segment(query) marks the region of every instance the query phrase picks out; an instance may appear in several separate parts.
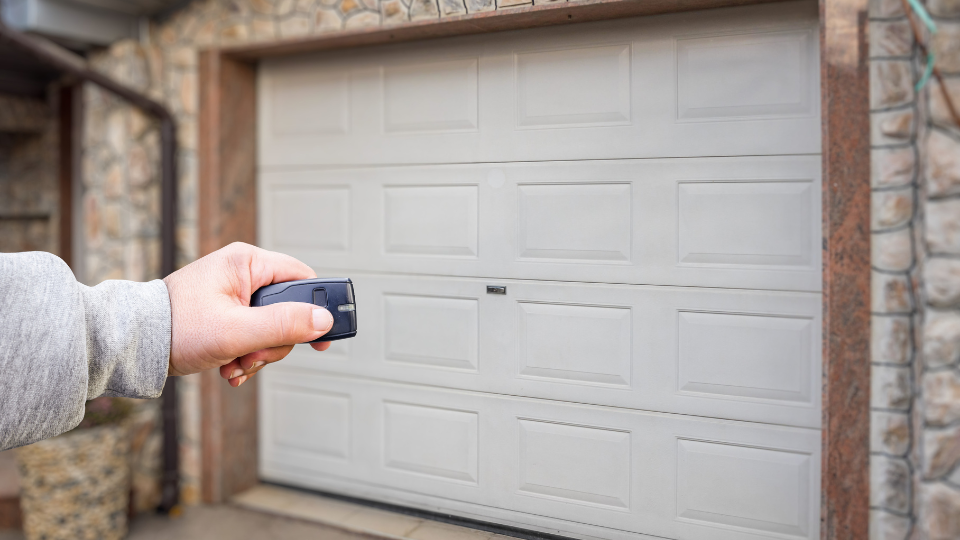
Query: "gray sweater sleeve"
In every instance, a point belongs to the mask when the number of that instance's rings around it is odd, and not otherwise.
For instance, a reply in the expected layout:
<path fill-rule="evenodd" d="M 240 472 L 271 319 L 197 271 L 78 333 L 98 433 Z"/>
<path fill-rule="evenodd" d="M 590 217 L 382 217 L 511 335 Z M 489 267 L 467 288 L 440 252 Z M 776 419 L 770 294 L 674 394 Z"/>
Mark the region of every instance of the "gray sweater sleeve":
<path fill-rule="evenodd" d="M 106 281 L 95 287 L 88 287 L 77 282 L 68 266 L 61 259 L 46 253 L 33 252 L 16 254 L 0 254 L 0 450 L 26 445 L 70 430 L 82 420 L 85 401 L 103 395 L 154 399 L 160 395 L 167 375 L 171 338 L 171 311 L 166 286 L 160 279 L 148 283 Z"/>

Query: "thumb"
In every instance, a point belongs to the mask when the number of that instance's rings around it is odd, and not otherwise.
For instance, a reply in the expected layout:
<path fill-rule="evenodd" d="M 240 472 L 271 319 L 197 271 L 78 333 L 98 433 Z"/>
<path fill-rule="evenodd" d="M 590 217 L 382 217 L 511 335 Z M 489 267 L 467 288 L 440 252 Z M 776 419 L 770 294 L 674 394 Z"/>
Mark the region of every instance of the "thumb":
<path fill-rule="evenodd" d="M 312 341 L 322 336 L 332 328 L 333 318 L 327 309 L 310 304 L 299 302 L 284 302 L 261 307 L 237 307 L 231 340 L 236 348 L 236 357 L 263 349 L 286 345 L 292 345 Z"/>

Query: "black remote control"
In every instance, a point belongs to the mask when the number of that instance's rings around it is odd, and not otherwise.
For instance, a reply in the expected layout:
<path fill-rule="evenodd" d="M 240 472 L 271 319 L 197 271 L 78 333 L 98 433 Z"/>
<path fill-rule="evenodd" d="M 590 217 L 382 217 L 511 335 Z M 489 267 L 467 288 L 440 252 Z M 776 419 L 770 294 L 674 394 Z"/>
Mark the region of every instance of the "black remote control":
<path fill-rule="evenodd" d="M 352 281 L 348 278 L 318 278 L 278 283 L 265 286 L 255 291 L 251 298 L 250 307 L 257 307 L 282 302 L 302 302 L 324 307 L 333 315 L 334 323 L 330 331 L 313 342 L 326 342 L 354 337 L 357 332 L 356 306 Z"/>

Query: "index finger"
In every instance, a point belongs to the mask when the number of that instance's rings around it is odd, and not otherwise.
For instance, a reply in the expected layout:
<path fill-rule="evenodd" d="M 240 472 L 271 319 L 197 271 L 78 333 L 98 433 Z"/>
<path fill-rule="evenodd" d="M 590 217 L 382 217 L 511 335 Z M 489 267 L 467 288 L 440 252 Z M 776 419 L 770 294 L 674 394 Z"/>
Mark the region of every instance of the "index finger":
<path fill-rule="evenodd" d="M 288 255 L 259 248 L 255 248 L 254 256 L 251 261 L 252 292 L 261 287 L 275 283 L 297 280 L 312 279 L 317 277 L 316 273 L 309 266 L 295 258 Z"/>

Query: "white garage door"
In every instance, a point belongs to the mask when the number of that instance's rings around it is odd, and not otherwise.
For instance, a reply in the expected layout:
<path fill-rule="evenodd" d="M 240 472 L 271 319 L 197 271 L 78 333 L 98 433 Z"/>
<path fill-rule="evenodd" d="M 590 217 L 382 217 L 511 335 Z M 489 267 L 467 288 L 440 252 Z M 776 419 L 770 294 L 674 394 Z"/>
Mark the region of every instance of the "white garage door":
<path fill-rule="evenodd" d="M 266 479 L 582 538 L 812 538 L 818 536 L 820 417 L 820 145 L 817 4 L 804 2 L 541 29 L 264 61 L 259 72 L 259 232 L 261 245 L 297 256 L 325 275 L 347 275 L 355 280 L 360 334 L 320 355 L 304 347 L 263 373 L 261 380 L 261 475 Z"/>

